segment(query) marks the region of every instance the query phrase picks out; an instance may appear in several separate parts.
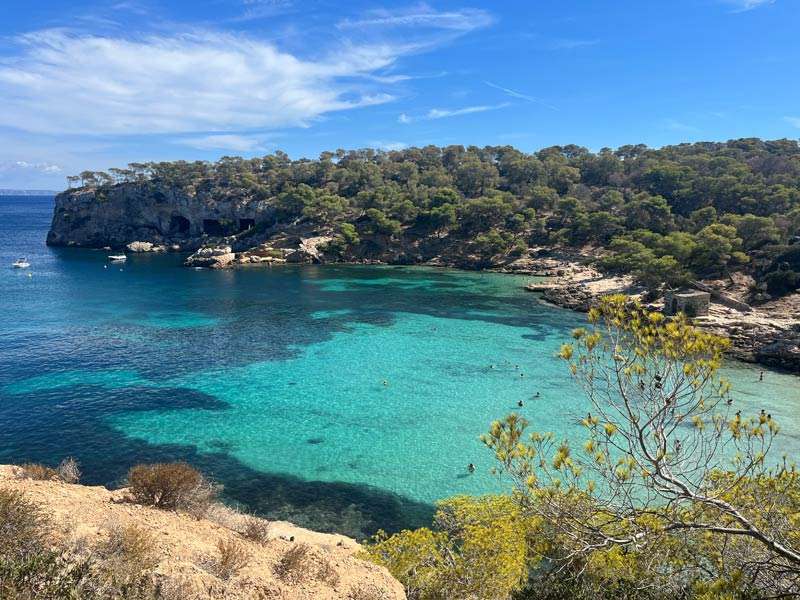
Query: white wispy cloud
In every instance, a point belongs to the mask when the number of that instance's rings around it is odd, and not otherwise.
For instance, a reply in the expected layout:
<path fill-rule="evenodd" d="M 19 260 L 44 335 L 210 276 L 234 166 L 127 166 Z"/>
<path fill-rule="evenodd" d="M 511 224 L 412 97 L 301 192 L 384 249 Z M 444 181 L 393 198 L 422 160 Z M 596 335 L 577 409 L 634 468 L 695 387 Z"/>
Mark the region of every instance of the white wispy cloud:
<path fill-rule="evenodd" d="M 563 39 L 559 39 L 552 41 L 549 45 L 550 50 L 566 50 L 597 45 L 600 41 L 596 39 L 571 39 L 565 38 Z"/>
<path fill-rule="evenodd" d="M 426 115 L 426 119 L 435 119 L 446 118 L 488 111 L 495 110 L 509 106 L 509 103 L 503 103 L 495 105 L 484 105 L 472 106 L 456 109 L 430 109 Z"/>
<path fill-rule="evenodd" d="M 372 10 L 355 19 L 345 19 L 336 24 L 339 29 L 368 28 L 390 28 L 403 27 L 444 29 L 460 32 L 467 32 L 491 24 L 494 20 L 487 10 L 469 8 L 460 10 L 446 11 L 437 11 L 426 5 L 422 5 L 398 11 L 381 10 Z"/>
<path fill-rule="evenodd" d="M 558 110 L 557 107 L 551 105 L 534 96 L 528 95 L 510 88 L 504 87 L 488 81 L 483 82 L 488 86 L 501 91 L 511 97 L 542 105 L 553 110 Z"/>
<path fill-rule="evenodd" d="M 731 5 L 735 8 L 735 12 L 744 12 L 768 5 L 773 4 L 776 0 L 722 0 L 725 4 Z"/>
<path fill-rule="evenodd" d="M 697 133 L 701 131 L 700 129 L 694 126 L 675 119 L 668 118 L 663 120 L 662 124 L 664 128 L 674 131 L 682 132 L 687 133 Z"/>
<path fill-rule="evenodd" d="M 794 117 L 786 116 L 788 117 L 784 117 L 784 120 L 794 127 L 800 128 L 800 117 Z"/>
<path fill-rule="evenodd" d="M 408 147 L 408 143 L 397 141 L 386 141 L 377 140 L 370 142 L 370 146 L 378 148 L 382 150 L 389 151 L 393 151 L 402 150 Z"/>
<path fill-rule="evenodd" d="M 259 137 L 231 134 L 211 134 L 210 135 L 182 138 L 176 140 L 177 143 L 202 150 L 229 150 L 239 152 L 249 152 L 266 149 L 264 145 L 265 140 Z"/>
<path fill-rule="evenodd" d="M 398 123 L 407 124 L 420 120 L 433 120 L 460 116 L 469 114 L 478 113 L 500 109 L 510 106 L 510 102 L 492 105 L 478 105 L 465 107 L 454 109 L 447 109 L 433 108 L 423 115 L 415 117 L 409 115 L 405 113 L 401 113 L 398 118 Z"/>
<path fill-rule="evenodd" d="M 371 80 L 381 83 L 391 84 L 414 80 L 427 79 L 434 79 L 443 77 L 448 74 L 445 70 L 437 73 L 429 74 L 407 75 L 409 74 L 382 74 L 366 76 Z"/>
<path fill-rule="evenodd" d="M 13 171 L 33 171 L 44 174 L 51 175 L 56 175 L 62 173 L 62 168 L 56 164 L 45 162 L 31 162 L 20 160 L 6 160 L 4 161 L 0 161 L 0 171 L 4 172 Z"/>
<path fill-rule="evenodd" d="M 0 125 L 32 132 L 55 134 L 128 134 L 230 132 L 304 125 L 326 113 L 383 103 L 394 99 L 389 91 L 378 89 L 366 78 L 393 65 L 400 56 L 415 49 L 400 45 L 343 43 L 321 59 L 308 60 L 280 50 L 270 43 L 238 35 L 203 32 L 170 36 L 151 36 L 137 39 L 72 33 L 62 30 L 44 30 L 18 37 L 18 54 L 0 63 Z"/>
<path fill-rule="evenodd" d="M 234 21 L 249 21 L 271 17 L 290 11 L 294 8 L 294 2 L 291 0 L 242 0 L 243 12 L 231 20 Z"/>

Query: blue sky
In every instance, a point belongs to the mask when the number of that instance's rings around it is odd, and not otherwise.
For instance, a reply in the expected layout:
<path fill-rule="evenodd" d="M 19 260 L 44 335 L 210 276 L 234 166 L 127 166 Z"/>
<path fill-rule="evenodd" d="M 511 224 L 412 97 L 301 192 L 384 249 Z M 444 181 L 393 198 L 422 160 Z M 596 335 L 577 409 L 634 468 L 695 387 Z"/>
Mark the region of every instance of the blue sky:
<path fill-rule="evenodd" d="M 387 2 L 288 0 L 25 0 L 4 0 L 0 31 L 0 187 L 62 189 L 66 174 L 148 160 L 215 159 L 223 155 L 259 156 L 281 148 L 292 156 L 316 156 L 323 150 L 372 146 L 388 149 L 427 144 L 510 144 L 529 152 L 553 144 L 577 143 L 595 150 L 634 142 L 656 145 L 751 136 L 800 138 L 800 0 L 537 0 L 498 2 Z"/>

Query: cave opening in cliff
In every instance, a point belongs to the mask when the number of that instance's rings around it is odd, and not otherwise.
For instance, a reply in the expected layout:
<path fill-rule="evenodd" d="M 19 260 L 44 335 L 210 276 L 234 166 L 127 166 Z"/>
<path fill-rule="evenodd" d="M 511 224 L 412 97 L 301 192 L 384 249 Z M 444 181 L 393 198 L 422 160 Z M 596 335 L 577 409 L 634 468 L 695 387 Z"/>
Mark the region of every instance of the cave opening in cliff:
<path fill-rule="evenodd" d="M 203 219 L 203 233 L 210 235 L 224 235 L 224 229 L 220 221 L 215 219 Z"/>
<path fill-rule="evenodd" d="M 180 215 L 176 215 L 171 217 L 170 223 L 169 230 L 171 234 L 188 234 L 190 230 L 191 223 L 188 219 Z"/>
<path fill-rule="evenodd" d="M 255 219 L 247 218 L 240 218 L 239 221 L 239 227 L 238 231 L 243 232 L 248 230 L 255 226 Z"/>

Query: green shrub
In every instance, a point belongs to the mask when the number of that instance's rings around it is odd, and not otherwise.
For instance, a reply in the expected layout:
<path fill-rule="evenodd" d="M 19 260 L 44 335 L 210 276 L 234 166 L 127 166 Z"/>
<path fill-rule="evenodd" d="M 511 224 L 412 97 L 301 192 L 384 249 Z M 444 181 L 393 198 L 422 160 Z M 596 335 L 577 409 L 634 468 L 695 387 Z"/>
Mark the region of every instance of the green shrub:
<path fill-rule="evenodd" d="M 20 492 L 0 488 L 0 557 L 11 559 L 30 556 L 42 551 L 46 546 L 46 542 L 50 527 L 49 521 L 39 507 L 34 503 L 25 499 L 24 495 Z"/>
<path fill-rule="evenodd" d="M 90 584 L 90 562 L 86 560 L 72 561 L 58 551 L 45 550 L 26 557 L 9 558 L 0 556 L 0 598 L 11 600 L 107 600 L 110 596 L 95 592 Z M 124 600 L 135 600 L 128 595 Z"/>
<path fill-rule="evenodd" d="M 775 296 L 780 296 L 792 292 L 800 287 L 800 273 L 789 269 L 774 271 L 766 275 L 764 279 L 766 283 L 768 292 Z"/>

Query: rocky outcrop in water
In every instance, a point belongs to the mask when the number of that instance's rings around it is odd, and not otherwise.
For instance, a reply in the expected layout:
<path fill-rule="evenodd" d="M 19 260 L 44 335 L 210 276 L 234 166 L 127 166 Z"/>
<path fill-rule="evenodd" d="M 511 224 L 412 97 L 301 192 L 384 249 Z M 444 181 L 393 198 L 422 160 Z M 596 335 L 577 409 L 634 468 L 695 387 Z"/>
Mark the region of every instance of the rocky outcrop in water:
<path fill-rule="evenodd" d="M 331 236 L 316 236 L 301 240 L 299 247 L 295 250 L 286 255 L 286 261 L 290 263 L 319 263 L 324 262 L 322 248 L 333 239 Z"/>
<path fill-rule="evenodd" d="M 187 258 L 184 263 L 185 266 L 196 267 L 214 268 L 215 269 L 224 268 L 231 265 L 236 257 L 228 245 L 223 247 L 205 247 L 201 248 Z"/>
<path fill-rule="evenodd" d="M 164 252 L 168 249 L 163 245 L 157 245 L 150 242 L 136 241 L 126 245 L 126 249 L 131 252 L 137 253 L 158 252 Z"/>

